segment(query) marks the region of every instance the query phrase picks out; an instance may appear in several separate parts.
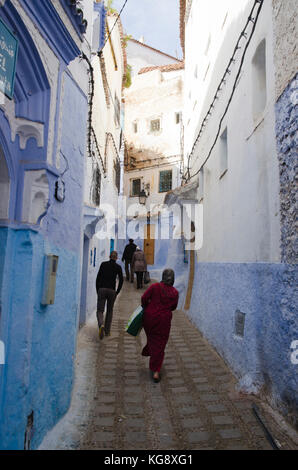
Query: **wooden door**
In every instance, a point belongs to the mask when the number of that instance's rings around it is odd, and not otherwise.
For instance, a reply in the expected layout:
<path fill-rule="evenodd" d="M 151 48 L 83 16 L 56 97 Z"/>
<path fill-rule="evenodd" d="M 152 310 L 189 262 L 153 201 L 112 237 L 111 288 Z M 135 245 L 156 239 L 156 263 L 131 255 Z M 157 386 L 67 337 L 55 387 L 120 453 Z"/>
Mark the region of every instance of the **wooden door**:
<path fill-rule="evenodd" d="M 149 265 L 153 265 L 154 263 L 155 242 L 155 237 L 154 239 L 155 231 L 155 225 L 152 225 L 148 224 L 144 226 L 144 232 L 145 230 L 144 237 L 144 250 L 143 250 L 145 254 L 147 263 Z"/>

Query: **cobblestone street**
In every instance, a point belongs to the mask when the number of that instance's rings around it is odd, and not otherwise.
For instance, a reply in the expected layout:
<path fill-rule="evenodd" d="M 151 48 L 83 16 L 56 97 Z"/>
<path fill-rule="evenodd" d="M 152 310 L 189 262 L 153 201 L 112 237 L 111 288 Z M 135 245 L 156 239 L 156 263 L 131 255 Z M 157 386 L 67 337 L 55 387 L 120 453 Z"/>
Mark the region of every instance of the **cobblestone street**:
<path fill-rule="evenodd" d="M 67 414 L 45 438 L 39 449 L 111 449 L 116 450 L 145 449 L 149 450 L 242 449 L 273 449 L 252 411 L 253 401 L 257 404 L 270 431 L 282 449 L 296 449 L 295 433 L 263 403 L 250 396 L 240 396 L 235 390 L 236 380 L 223 361 L 181 311 L 174 312 L 170 339 L 167 347 L 161 382 L 155 385 L 150 378 L 147 359 L 141 356 L 141 349 L 145 342 L 144 332 L 136 339 L 124 331 L 129 315 L 140 303 L 140 291 L 126 281 L 115 306 L 111 337 L 99 341 L 95 314 L 82 329 L 79 334 L 76 362 L 76 377 L 71 406 Z"/>

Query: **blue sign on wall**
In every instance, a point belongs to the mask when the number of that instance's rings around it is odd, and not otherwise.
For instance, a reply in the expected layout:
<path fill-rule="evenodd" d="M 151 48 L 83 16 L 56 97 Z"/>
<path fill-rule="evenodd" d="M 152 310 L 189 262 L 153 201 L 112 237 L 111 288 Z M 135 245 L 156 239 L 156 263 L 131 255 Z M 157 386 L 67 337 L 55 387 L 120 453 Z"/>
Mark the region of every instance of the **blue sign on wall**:
<path fill-rule="evenodd" d="M 0 18 L 0 90 L 7 96 L 11 99 L 13 96 L 14 88 L 14 84 L 16 65 L 18 49 L 18 41 Z"/>

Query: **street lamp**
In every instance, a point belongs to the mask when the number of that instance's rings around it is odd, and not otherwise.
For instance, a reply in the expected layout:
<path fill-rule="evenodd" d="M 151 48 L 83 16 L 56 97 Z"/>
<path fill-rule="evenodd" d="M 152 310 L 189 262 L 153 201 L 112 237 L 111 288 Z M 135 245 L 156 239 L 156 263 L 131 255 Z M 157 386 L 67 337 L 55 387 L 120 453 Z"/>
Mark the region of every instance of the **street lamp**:
<path fill-rule="evenodd" d="M 146 193 L 144 189 L 142 189 L 142 190 L 139 194 L 139 203 L 142 205 L 146 205 L 147 194 Z"/>

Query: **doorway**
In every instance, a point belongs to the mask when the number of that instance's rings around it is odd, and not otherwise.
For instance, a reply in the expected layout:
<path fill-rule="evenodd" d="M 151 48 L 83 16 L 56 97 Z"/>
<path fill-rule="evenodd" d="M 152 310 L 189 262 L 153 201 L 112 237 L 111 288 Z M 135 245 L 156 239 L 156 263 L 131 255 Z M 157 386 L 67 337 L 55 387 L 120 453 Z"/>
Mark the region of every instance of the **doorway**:
<path fill-rule="evenodd" d="M 154 265 L 155 247 L 155 225 L 150 224 L 146 224 L 144 228 L 144 251 L 146 258 L 147 264 L 150 265 Z"/>

